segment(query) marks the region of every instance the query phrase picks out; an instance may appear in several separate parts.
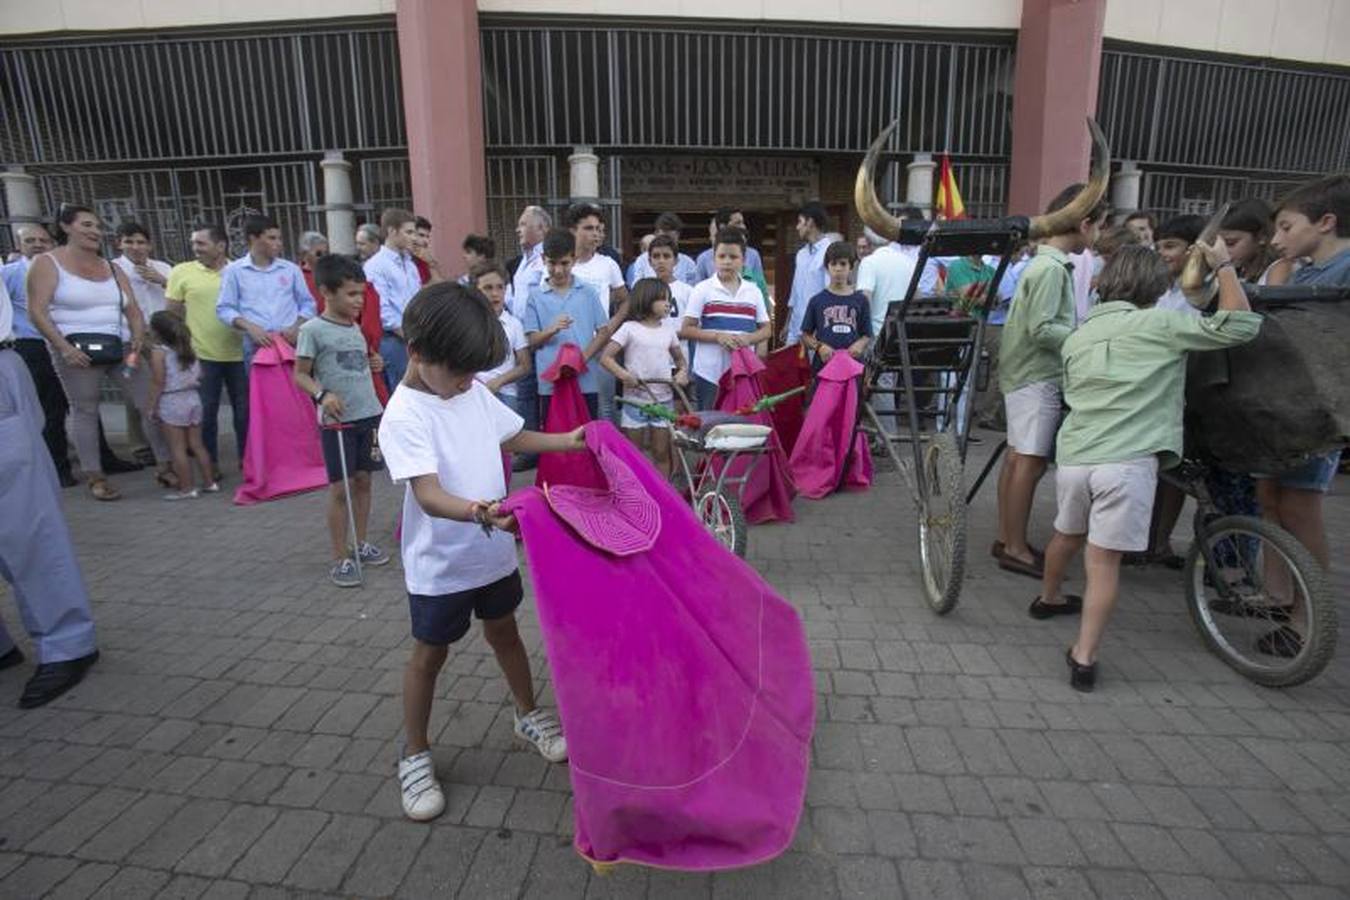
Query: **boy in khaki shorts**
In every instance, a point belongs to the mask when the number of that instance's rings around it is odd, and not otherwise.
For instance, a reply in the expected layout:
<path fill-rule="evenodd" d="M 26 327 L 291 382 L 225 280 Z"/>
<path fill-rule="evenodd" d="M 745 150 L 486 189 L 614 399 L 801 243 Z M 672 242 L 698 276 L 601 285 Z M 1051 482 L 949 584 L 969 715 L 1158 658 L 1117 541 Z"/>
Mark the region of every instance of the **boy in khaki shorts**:
<path fill-rule="evenodd" d="M 1180 462 L 1186 351 L 1224 348 L 1247 342 L 1257 335 L 1262 320 L 1249 306 L 1222 239 L 1200 245 L 1219 282 L 1219 312 L 1207 317 L 1151 308 L 1171 279 L 1165 262 L 1149 248 L 1136 245 L 1122 248 L 1107 265 L 1097 282 L 1101 301 L 1063 345 L 1063 388 L 1070 411 L 1057 437 L 1057 512 L 1054 537 L 1046 548 L 1042 592 L 1028 609 L 1034 619 L 1079 611 L 1079 605 L 1058 593 L 1068 564 L 1086 541 L 1086 586 L 1078 641 L 1066 653 L 1072 688 L 1090 692 L 1095 686 L 1097 648 L 1118 596 L 1119 570 L 1123 554 L 1146 548 L 1158 471 Z"/>

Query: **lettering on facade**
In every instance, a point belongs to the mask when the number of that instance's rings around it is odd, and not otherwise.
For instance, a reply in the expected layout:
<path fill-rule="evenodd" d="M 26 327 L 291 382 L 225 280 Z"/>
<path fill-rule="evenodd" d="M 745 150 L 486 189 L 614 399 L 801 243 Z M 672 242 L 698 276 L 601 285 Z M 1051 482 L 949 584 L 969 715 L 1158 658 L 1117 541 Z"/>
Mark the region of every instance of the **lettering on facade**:
<path fill-rule="evenodd" d="M 818 165 L 814 159 L 779 158 L 668 156 L 634 156 L 621 159 L 621 182 L 624 195 L 657 194 L 718 194 L 815 197 L 818 192 Z"/>

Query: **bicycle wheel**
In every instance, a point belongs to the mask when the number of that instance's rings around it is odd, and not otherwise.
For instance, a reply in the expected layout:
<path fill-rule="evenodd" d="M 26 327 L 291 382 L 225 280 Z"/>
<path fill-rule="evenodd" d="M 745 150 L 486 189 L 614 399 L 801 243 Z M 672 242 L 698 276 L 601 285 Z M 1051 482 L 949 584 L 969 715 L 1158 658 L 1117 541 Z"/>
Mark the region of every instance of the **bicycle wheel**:
<path fill-rule="evenodd" d="M 963 467 L 955 436 L 947 431 L 932 435 L 923 453 L 923 474 L 924 496 L 919 497 L 919 542 L 926 601 L 935 613 L 943 616 L 954 608 L 959 598 L 963 577 L 966 536 L 966 508 L 963 484 Z"/>
<path fill-rule="evenodd" d="M 731 493 L 722 493 L 711 490 L 700 495 L 695 506 L 695 512 L 699 519 L 712 535 L 729 550 L 742 558 L 746 556 L 748 530 L 738 497 Z"/>
<path fill-rule="evenodd" d="M 1188 610 L 1205 643 L 1230 667 L 1257 683 L 1274 687 L 1297 685 L 1318 675 L 1331 660 L 1337 638 L 1337 612 L 1322 569 L 1296 537 L 1272 523 L 1249 516 L 1225 516 L 1201 525 L 1186 561 L 1184 573 Z"/>

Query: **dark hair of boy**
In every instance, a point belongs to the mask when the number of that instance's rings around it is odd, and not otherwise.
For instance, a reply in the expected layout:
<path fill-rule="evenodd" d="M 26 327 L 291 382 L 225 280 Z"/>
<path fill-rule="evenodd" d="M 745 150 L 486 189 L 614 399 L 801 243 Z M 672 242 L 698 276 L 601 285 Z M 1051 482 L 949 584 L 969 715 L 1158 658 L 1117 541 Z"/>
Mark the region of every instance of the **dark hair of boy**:
<path fill-rule="evenodd" d="M 138 235 L 144 237 L 147 241 L 151 241 L 151 236 L 147 228 L 138 222 L 131 220 L 120 223 L 116 231 L 117 238 L 126 238 Z"/>
<path fill-rule="evenodd" d="M 465 251 L 475 253 L 487 259 L 496 258 L 496 248 L 495 241 L 486 236 L 471 233 L 465 237 L 461 247 Z"/>
<path fill-rule="evenodd" d="M 390 208 L 384 211 L 380 218 L 380 228 L 382 233 L 387 235 L 390 229 L 398 230 L 408 223 L 415 223 L 416 219 L 411 212 L 404 209 Z"/>
<path fill-rule="evenodd" d="M 202 231 L 206 232 L 208 239 L 214 243 L 228 243 L 228 236 L 223 226 L 213 223 L 198 223 L 193 228 L 194 231 Z"/>
<path fill-rule="evenodd" d="M 546 234 L 543 241 L 542 254 L 546 259 L 557 260 L 567 256 L 574 256 L 576 251 L 576 238 L 570 230 L 555 228 L 549 230 Z"/>
<path fill-rule="evenodd" d="M 1276 211 L 1289 210 L 1301 213 L 1314 223 L 1330 213 L 1336 217 L 1336 237 L 1341 238 L 1350 237 L 1350 175 L 1341 174 L 1324 177 L 1300 186 L 1280 201 Z"/>
<path fill-rule="evenodd" d="M 739 212 L 743 212 L 739 207 L 731 206 L 723 206 L 716 209 L 713 216 L 714 224 L 719 230 L 729 225 L 734 215 Z"/>
<path fill-rule="evenodd" d="M 739 247 L 743 255 L 747 245 L 745 233 L 741 229 L 729 227 L 718 231 L 714 244 L 715 248 L 724 245 L 734 245 Z"/>
<path fill-rule="evenodd" d="M 662 300 L 671 301 L 672 299 L 668 286 L 657 278 L 653 277 L 647 277 L 637 281 L 633 289 L 629 307 L 628 320 L 641 322 L 650 317 L 653 305 Z"/>
<path fill-rule="evenodd" d="M 1220 224 L 1221 230 L 1241 231 L 1259 237 L 1268 235 L 1271 231 L 1273 214 L 1269 203 L 1259 198 L 1249 198 L 1237 202 L 1229 210 Z"/>
<path fill-rule="evenodd" d="M 275 220 L 264 214 L 245 216 L 242 225 L 243 233 L 246 240 L 250 240 L 259 237 L 267 231 L 279 228 Z"/>
<path fill-rule="evenodd" d="M 1087 185 L 1081 183 L 1075 183 L 1067 186 L 1052 199 L 1045 209 L 1045 213 L 1053 213 L 1069 205 Z M 1088 213 L 1084 220 L 1096 222 L 1104 218 L 1111 211 L 1108 199 L 1104 196 Z"/>
<path fill-rule="evenodd" d="M 197 360 L 191 344 L 191 335 L 184 319 L 176 313 L 164 309 L 152 314 L 149 321 L 151 332 L 164 344 L 174 350 L 181 369 L 186 370 Z"/>
<path fill-rule="evenodd" d="M 432 224 L 429 219 L 419 215 L 420 216 L 415 216 L 415 226 L 417 230 L 424 230 L 430 232 L 433 228 Z"/>
<path fill-rule="evenodd" d="M 833 242 L 827 247 L 824 260 L 826 266 L 836 261 L 847 260 L 851 267 L 858 265 L 858 257 L 855 242 L 840 240 Z"/>
<path fill-rule="evenodd" d="M 1169 288 L 1172 278 L 1168 265 L 1152 248 L 1139 244 L 1127 244 L 1112 255 L 1097 280 L 1097 289 L 1102 302 L 1117 301 L 1127 301 L 1141 308 L 1148 308 Z"/>
<path fill-rule="evenodd" d="M 668 234 L 657 234 L 652 239 L 649 245 L 648 253 L 658 248 L 665 248 L 671 251 L 672 256 L 678 255 L 678 244 L 674 237 Z"/>
<path fill-rule="evenodd" d="M 506 285 L 512 281 L 504 265 L 494 260 L 490 259 L 479 263 L 470 268 L 469 273 L 470 284 L 476 286 L 479 279 L 484 276 L 491 274 L 498 274 Z"/>
<path fill-rule="evenodd" d="M 1184 241 L 1188 245 L 1193 244 L 1200 235 L 1207 223 L 1203 216 L 1191 214 L 1183 214 L 1171 218 L 1162 223 L 1155 231 L 1154 236 L 1155 243 L 1167 239 L 1175 239 Z"/>
<path fill-rule="evenodd" d="M 451 282 L 438 282 L 422 288 L 411 300 L 405 310 L 402 324 L 408 351 L 416 353 L 422 363 L 443 366 L 454 374 L 488 370 L 507 354 L 507 341 L 504 331 L 488 301 L 479 291 Z"/>
<path fill-rule="evenodd" d="M 683 228 L 683 223 L 680 217 L 676 214 L 672 212 L 663 212 L 656 219 L 654 225 L 654 229 L 659 232 L 680 232 Z"/>
<path fill-rule="evenodd" d="M 820 231 L 827 231 L 829 222 L 828 214 L 823 206 L 820 203 L 812 201 L 805 204 L 797 211 L 797 215 L 813 222 Z"/>
<path fill-rule="evenodd" d="M 362 266 L 355 258 L 339 254 L 327 254 L 318 258 L 313 267 L 313 276 L 317 286 L 332 292 L 338 291 L 346 280 L 364 284 L 366 280 Z"/>
<path fill-rule="evenodd" d="M 568 228 L 576 228 L 585 218 L 595 217 L 603 224 L 606 220 L 603 210 L 598 205 L 589 203 L 577 203 L 567 209 L 566 222 Z"/>
<path fill-rule="evenodd" d="M 1150 230 L 1156 230 L 1158 223 L 1157 217 L 1153 214 L 1144 210 L 1135 210 L 1130 212 L 1121 220 L 1123 225 L 1138 219 L 1142 219 L 1146 220 L 1149 226 Z"/>

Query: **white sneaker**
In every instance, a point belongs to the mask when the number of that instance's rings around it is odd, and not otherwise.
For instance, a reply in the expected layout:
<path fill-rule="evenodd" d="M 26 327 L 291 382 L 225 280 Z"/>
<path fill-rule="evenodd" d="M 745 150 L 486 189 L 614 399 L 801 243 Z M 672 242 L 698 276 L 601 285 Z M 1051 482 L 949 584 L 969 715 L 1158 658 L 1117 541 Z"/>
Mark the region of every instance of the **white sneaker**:
<path fill-rule="evenodd" d="M 441 788 L 435 777 L 434 766 L 431 751 L 427 750 L 410 757 L 399 759 L 398 772 L 401 789 L 402 808 L 406 816 L 415 821 L 427 821 L 440 815 L 445 810 L 445 798 Z"/>
<path fill-rule="evenodd" d="M 546 760 L 556 763 L 567 759 L 566 740 L 562 733 L 560 724 L 554 714 L 541 708 L 537 708 L 524 716 L 515 715 L 514 733 L 520 739 L 532 744 Z"/>
<path fill-rule="evenodd" d="M 188 491 L 181 491 L 165 494 L 162 498 L 167 501 L 178 501 L 196 499 L 200 496 L 196 488 Z"/>

